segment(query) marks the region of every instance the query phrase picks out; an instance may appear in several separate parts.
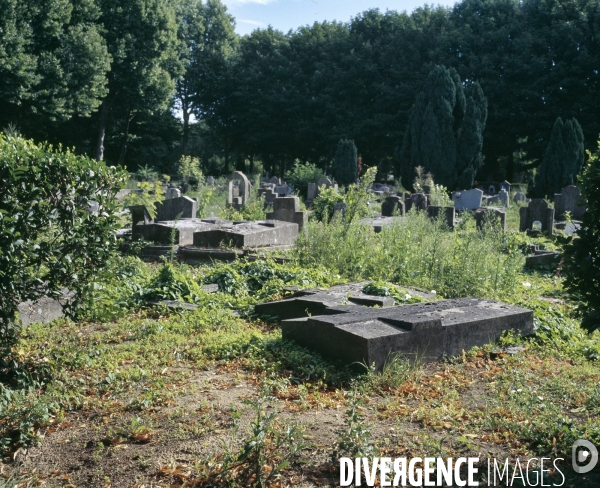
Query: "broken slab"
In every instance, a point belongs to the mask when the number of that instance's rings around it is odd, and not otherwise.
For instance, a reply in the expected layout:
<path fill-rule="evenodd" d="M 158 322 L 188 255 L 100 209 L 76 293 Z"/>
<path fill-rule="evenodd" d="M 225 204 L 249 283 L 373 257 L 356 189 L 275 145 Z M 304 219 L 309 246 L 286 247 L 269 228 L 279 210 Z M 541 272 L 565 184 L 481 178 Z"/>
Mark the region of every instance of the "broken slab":
<path fill-rule="evenodd" d="M 193 235 L 193 245 L 197 247 L 207 247 L 212 248 L 219 247 L 252 248 L 292 246 L 298 237 L 298 224 L 276 220 L 266 220 L 251 222 L 229 222 L 208 228 L 196 230 Z M 286 200 L 281 198 L 276 200 Z"/>
<path fill-rule="evenodd" d="M 473 298 L 464 298 L 378 309 L 343 306 L 330 307 L 325 315 L 288 319 L 281 322 L 283 340 L 292 340 L 305 347 L 316 351 L 329 359 L 375 366 L 380 370 L 392 355 L 401 355 L 413 361 L 432 361 L 459 355 L 475 346 L 480 346 L 498 340 L 505 331 L 512 330 L 519 335 L 533 334 L 533 312 L 496 301 Z"/>

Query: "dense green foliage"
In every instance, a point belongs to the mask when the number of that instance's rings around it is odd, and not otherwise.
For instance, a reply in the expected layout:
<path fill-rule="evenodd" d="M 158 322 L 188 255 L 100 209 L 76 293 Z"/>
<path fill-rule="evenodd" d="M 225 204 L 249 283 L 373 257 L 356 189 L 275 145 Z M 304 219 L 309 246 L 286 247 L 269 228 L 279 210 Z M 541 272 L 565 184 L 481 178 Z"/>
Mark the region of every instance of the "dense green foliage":
<path fill-rule="evenodd" d="M 15 322 L 18 303 L 28 300 L 34 301 L 44 296 L 61 297 L 61 290 L 66 288 L 76 293 L 67 305 L 73 310 L 80 303 L 90 299 L 96 275 L 106 264 L 115 248 L 116 241 L 113 232 L 118 226 L 116 191 L 125 180 L 124 175 L 117 170 L 64 150 L 47 145 L 35 145 L 32 141 L 0 135 L 0 356 L 6 361 L 10 356 L 10 349 L 15 342 L 19 324 Z M 98 206 L 98 212 L 87 211 L 94 201 Z"/>
<path fill-rule="evenodd" d="M 575 184 L 582 169 L 584 158 L 584 142 L 582 129 L 575 118 L 563 122 L 559 116 L 554 124 L 551 139 L 544 155 L 543 161 L 536 173 L 535 190 L 539 197 L 550 197 L 559 192 L 564 186 Z"/>
<path fill-rule="evenodd" d="M 478 83 L 472 83 L 465 89 L 455 69 L 436 66 L 430 73 L 413 106 L 399 154 L 402 182 L 406 188 L 410 188 L 415 168 L 420 167 L 432 174 L 436 181 L 452 189 L 466 189 L 471 188 L 477 171 L 482 163 L 481 151 L 483 143 L 483 133 L 487 116 L 487 101 Z"/>
<path fill-rule="evenodd" d="M 292 169 L 285 174 L 285 179 L 287 183 L 293 186 L 296 194 L 306 198 L 309 183 L 316 183 L 321 178 L 325 176 L 323 170 L 319 168 L 314 164 L 310 163 L 303 163 L 298 160 L 296 160 Z"/>
<path fill-rule="evenodd" d="M 267 27 L 240 39 L 233 33 L 233 20 L 218 0 L 201 3 L 197 0 L 99 1 L 22 2 L 2 0 L 2 31 L 7 33 L 0 41 L 0 128 L 12 125 L 27 136 L 77 147 L 77 151 L 96 156 L 100 121 L 106 119 L 105 158 L 112 162 L 124 161 L 131 168 L 148 163 L 170 174 L 183 152 L 202 159 L 206 174 L 225 174 L 234 169 L 253 168 L 257 160 L 265 171 L 283 176 L 296 159 L 316 164 L 322 171 L 330 168 L 337 142 L 342 138 L 354 139 L 366 166 L 379 166 L 381 176 L 395 167 L 394 152 L 403 140 L 414 103 L 433 67 L 442 64 L 455 70 L 468 91 L 479 83 L 488 102 L 488 116 L 483 133 L 483 164 L 475 179 L 516 180 L 524 163 L 530 169 L 541 165 L 557 117 L 579 120 L 586 141 L 594 141 L 599 131 L 598 73 L 590 68 L 600 63 L 599 8 L 594 0 L 523 0 L 463 0 L 451 8 L 424 6 L 411 13 L 371 10 L 358 14 L 348 23 L 322 22 L 284 34 Z M 441 184 L 450 185 L 437 170 L 429 169 Z M 476 148 L 480 134 L 476 138 L 465 145 Z M 182 121 L 170 109 L 180 110 Z"/>
<path fill-rule="evenodd" d="M 576 298 L 580 300 L 579 311 L 584 318 L 581 325 L 590 330 L 600 329 L 600 172 L 600 142 L 596 154 L 587 153 L 589 158 L 581 180 L 580 187 L 582 196 L 587 202 L 587 210 L 583 217 L 581 228 L 565 251 L 566 268 L 568 275 L 566 282 L 566 287 Z"/>
<path fill-rule="evenodd" d="M 346 186 L 356 182 L 358 170 L 357 163 L 358 154 L 354 141 L 345 139 L 340 139 L 333 159 L 333 173 L 338 184 Z"/>

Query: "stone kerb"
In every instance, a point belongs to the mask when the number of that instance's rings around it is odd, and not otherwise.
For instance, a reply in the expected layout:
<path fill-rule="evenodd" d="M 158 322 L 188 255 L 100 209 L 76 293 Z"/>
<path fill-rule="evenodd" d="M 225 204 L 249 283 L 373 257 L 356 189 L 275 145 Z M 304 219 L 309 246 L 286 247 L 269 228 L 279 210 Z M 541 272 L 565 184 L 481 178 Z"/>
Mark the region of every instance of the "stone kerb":
<path fill-rule="evenodd" d="M 554 209 L 549 207 L 548 202 L 541 198 L 533 198 L 527 207 L 520 207 L 520 231 L 531 231 L 534 222 L 539 221 L 541 224 L 541 231 L 549 234 L 553 234 L 554 220 Z"/>
<path fill-rule="evenodd" d="M 273 201 L 273 212 L 267 213 L 267 220 L 277 220 L 285 222 L 296 223 L 298 226 L 299 233 L 304 228 L 307 222 L 308 214 L 309 213 L 300 211 L 300 205 L 298 197 L 293 196 L 291 197 L 282 197 L 278 198 Z"/>
<path fill-rule="evenodd" d="M 565 220 L 567 212 L 570 212 L 571 218 L 575 220 L 581 220 L 586 210 L 585 206 L 578 205 L 582 198 L 580 190 L 574 185 L 570 185 L 561 189 L 561 193 L 554 195 L 555 213 L 555 218 L 558 220 Z"/>
<path fill-rule="evenodd" d="M 232 206 L 238 209 L 246 205 L 247 205 L 250 193 L 250 183 L 245 174 L 239 171 L 235 171 L 228 177 L 228 198 L 227 202 L 228 206 Z M 234 187 L 238 187 L 238 194 L 234 195 Z"/>

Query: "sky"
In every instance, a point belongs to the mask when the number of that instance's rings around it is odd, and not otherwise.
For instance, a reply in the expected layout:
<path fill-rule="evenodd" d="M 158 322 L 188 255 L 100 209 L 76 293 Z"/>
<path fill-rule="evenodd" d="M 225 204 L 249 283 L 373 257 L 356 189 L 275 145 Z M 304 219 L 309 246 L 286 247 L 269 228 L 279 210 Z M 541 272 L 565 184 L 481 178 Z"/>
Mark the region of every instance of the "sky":
<path fill-rule="evenodd" d="M 417 7 L 430 3 L 448 6 L 453 6 L 456 0 L 222 0 L 236 20 L 236 32 L 241 35 L 248 34 L 257 28 L 265 28 L 269 25 L 286 33 L 291 29 L 294 30 L 300 26 L 311 25 L 316 21 L 337 21 L 346 22 L 359 13 L 369 9 L 376 8 L 383 12 L 387 10 L 407 11 L 411 12 Z"/>

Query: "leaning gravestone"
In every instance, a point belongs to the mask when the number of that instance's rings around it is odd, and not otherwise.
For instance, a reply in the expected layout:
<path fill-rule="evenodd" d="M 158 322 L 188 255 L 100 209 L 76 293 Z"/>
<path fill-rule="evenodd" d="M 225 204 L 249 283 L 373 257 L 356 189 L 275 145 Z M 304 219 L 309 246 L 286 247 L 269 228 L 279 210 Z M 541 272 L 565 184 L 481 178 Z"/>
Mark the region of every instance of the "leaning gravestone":
<path fill-rule="evenodd" d="M 498 204 L 503 207 L 508 208 L 509 206 L 509 193 L 505 190 L 500 190 L 497 195 L 495 195 L 489 198 L 487 202 L 489 204 Z"/>
<path fill-rule="evenodd" d="M 574 220 L 581 220 L 586 210 L 584 206 L 577 205 L 582 199 L 580 190 L 574 185 L 570 185 L 561 189 L 561 194 L 554 194 L 555 212 L 555 218 L 558 220 L 565 220 L 567 212 L 570 212 L 571 218 Z"/>
<path fill-rule="evenodd" d="M 240 209 L 248 203 L 250 192 L 250 183 L 245 174 L 239 171 L 235 171 L 228 177 L 228 199 L 227 204 L 237 209 Z M 235 193 L 234 189 L 237 189 L 237 196 Z"/>
<path fill-rule="evenodd" d="M 441 214 L 445 222 L 449 229 L 454 229 L 455 223 L 456 222 L 455 215 L 455 207 L 451 206 L 447 207 L 439 206 L 427 206 L 427 214 L 428 218 L 433 219 L 437 219 Z"/>
<path fill-rule="evenodd" d="M 479 189 L 472 189 L 454 193 L 452 199 L 453 199 L 456 211 L 469 210 L 475 210 L 480 207 L 481 207 L 482 203 L 483 191 Z"/>
<path fill-rule="evenodd" d="M 541 226 L 541 231 L 546 232 L 550 235 L 553 233 L 554 219 L 554 209 L 549 207 L 548 202 L 541 198 L 533 198 L 527 207 L 520 207 L 520 231 L 524 232 L 532 230 L 534 221 L 538 221 Z"/>
<path fill-rule="evenodd" d="M 513 198 L 513 201 L 515 204 L 526 203 L 527 198 L 525 194 L 524 193 L 519 191 L 520 192 L 516 192 Z"/>
<path fill-rule="evenodd" d="M 508 305 L 497 301 L 472 298 L 446 300 L 387 308 L 373 309 L 349 305 L 329 307 L 326 315 L 292 318 L 281 322 L 283 340 L 292 340 L 303 346 L 317 351 L 327 358 L 355 364 L 375 365 L 378 369 L 382 368 L 392 355 L 398 354 L 413 360 L 431 361 L 459 355 L 475 346 L 480 346 L 499 339 L 504 332 L 512 330 L 519 335 L 527 335 L 533 333 L 533 313 L 528 310 Z"/>
<path fill-rule="evenodd" d="M 198 205 L 197 200 L 184 196 L 183 197 L 173 198 L 166 200 L 161 203 L 156 204 L 156 221 L 171 221 L 177 219 L 195 218 L 197 213 Z"/>
<path fill-rule="evenodd" d="M 273 202 L 273 212 L 267 213 L 267 219 L 272 220 L 276 220 L 298 224 L 298 230 L 300 233 L 307 223 L 308 216 L 307 212 L 300 211 L 300 205 L 298 197 L 292 196 L 294 197 L 284 197 L 276 198 Z"/>
<path fill-rule="evenodd" d="M 483 207 L 476 210 L 474 214 L 477 229 L 483 229 L 484 225 L 486 221 L 499 222 L 500 228 L 505 232 L 507 228 L 506 211 L 507 210 L 493 207 Z"/>
<path fill-rule="evenodd" d="M 403 201 L 401 197 L 393 195 L 395 196 L 388 196 L 385 200 L 382 205 L 382 217 L 391 217 L 395 215 L 403 217 L 405 216 L 405 206 Z"/>

